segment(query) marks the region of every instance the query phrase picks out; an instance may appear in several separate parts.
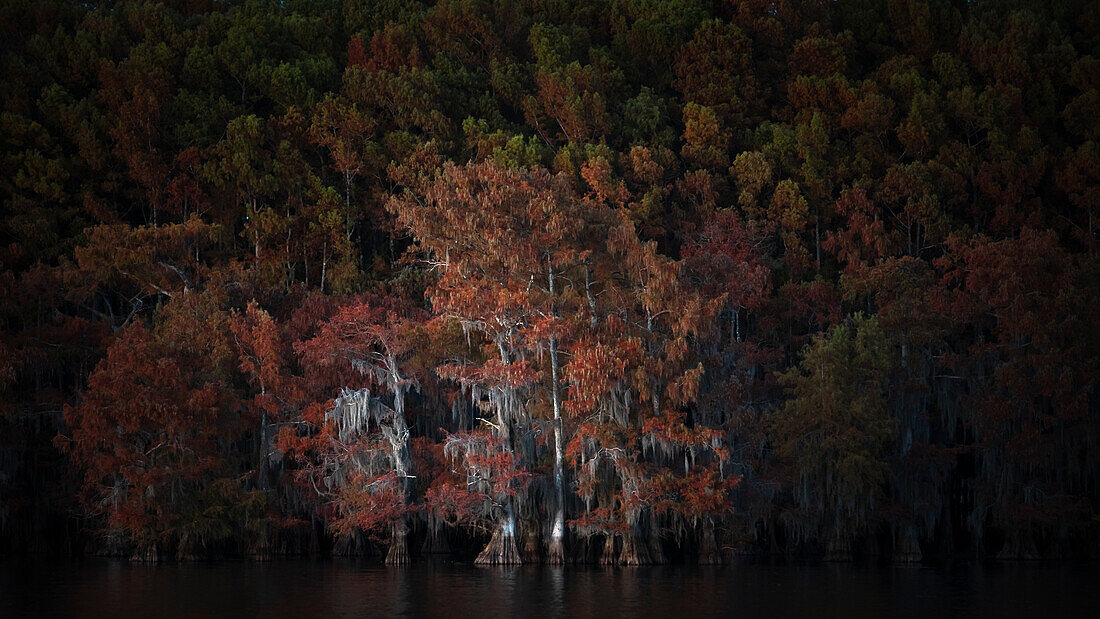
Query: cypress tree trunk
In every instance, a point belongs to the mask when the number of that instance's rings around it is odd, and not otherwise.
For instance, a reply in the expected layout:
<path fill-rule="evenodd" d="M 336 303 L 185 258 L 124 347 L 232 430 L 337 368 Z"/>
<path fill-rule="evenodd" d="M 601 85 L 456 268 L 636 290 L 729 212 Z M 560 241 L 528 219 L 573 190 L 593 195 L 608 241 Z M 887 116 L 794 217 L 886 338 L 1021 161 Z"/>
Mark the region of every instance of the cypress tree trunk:
<path fill-rule="evenodd" d="M 539 536 L 537 528 L 533 526 L 527 528 L 524 538 L 524 543 L 522 553 L 522 558 L 524 563 L 539 563 L 541 559 L 540 544 Z"/>
<path fill-rule="evenodd" d="M 911 526 L 906 526 L 896 538 L 894 551 L 892 559 L 894 563 L 908 564 L 921 562 L 923 557 L 916 533 L 915 528 Z"/>
<path fill-rule="evenodd" d="M 554 419 L 553 423 L 554 433 L 554 452 L 555 456 L 553 473 L 554 479 L 555 504 L 547 556 L 547 562 L 552 565 L 560 565 L 565 563 L 564 538 L 564 519 L 563 426 L 558 376 L 559 372 L 557 343 L 556 338 L 550 337 L 550 351 L 552 375 L 552 392 Z"/>
<path fill-rule="evenodd" d="M 504 517 L 500 525 L 487 545 L 474 561 L 476 565 L 518 565 L 523 563 L 515 541 L 516 518 L 512 507 L 508 506 Z"/>
<path fill-rule="evenodd" d="M 391 535 L 391 540 L 385 561 L 386 565 L 407 565 L 410 561 L 407 542 L 407 526 L 403 518 L 392 524 Z"/>
<path fill-rule="evenodd" d="M 599 559 L 599 564 L 604 565 L 614 565 L 617 561 L 615 550 L 615 546 L 616 536 L 613 534 L 608 534 L 605 539 L 604 547 Z"/>
<path fill-rule="evenodd" d="M 707 519 L 700 531 L 700 536 L 698 558 L 699 565 L 721 565 L 721 557 L 719 553 L 715 537 L 713 523 Z"/>

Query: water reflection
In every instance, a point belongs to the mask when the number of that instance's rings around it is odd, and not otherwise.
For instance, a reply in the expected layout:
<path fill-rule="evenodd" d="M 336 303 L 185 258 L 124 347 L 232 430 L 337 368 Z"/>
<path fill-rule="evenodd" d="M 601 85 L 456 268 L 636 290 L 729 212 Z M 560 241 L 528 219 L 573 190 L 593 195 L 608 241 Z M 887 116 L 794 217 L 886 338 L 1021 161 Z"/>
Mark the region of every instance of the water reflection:
<path fill-rule="evenodd" d="M 721 567 L 666 566 L 631 568 L 608 568 L 595 566 L 484 568 L 444 561 L 423 561 L 395 569 L 372 561 L 306 560 L 148 566 L 107 560 L 61 562 L 0 560 L 0 616 L 152 617 L 159 619 L 225 616 L 318 617 L 425 616 L 429 617 L 588 616 L 768 616 L 919 617 L 953 615 L 1004 616 L 1066 615 L 1100 616 L 1100 598 L 1096 586 L 1100 572 L 1096 564 L 957 564 L 940 567 L 864 567 L 833 564 L 819 565 L 743 564 Z"/>
<path fill-rule="evenodd" d="M 552 586 L 552 599 L 549 605 L 551 609 L 564 609 L 565 568 L 560 566 L 545 568 L 549 576 Z"/>

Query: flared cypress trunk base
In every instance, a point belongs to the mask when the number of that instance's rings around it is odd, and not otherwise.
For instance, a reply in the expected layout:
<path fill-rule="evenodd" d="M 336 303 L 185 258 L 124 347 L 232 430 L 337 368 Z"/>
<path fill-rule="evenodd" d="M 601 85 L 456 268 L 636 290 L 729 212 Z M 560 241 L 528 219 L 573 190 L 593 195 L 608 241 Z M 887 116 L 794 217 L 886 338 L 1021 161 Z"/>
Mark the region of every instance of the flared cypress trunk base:
<path fill-rule="evenodd" d="M 631 566 L 650 565 L 651 561 L 647 546 L 633 535 L 627 534 L 624 539 L 622 549 L 619 555 L 618 564 L 626 566 Z"/>
<path fill-rule="evenodd" d="M 714 533 L 713 526 L 705 526 L 700 533 L 700 539 L 698 557 L 698 565 L 721 565 L 721 557 L 719 553 Z"/>
<path fill-rule="evenodd" d="M 893 562 L 899 564 L 906 564 L 921 563 L 923 556 L 915 531 L 911 527 L 907 527 L 896 542 L 892 558 Z"/>
<path fill-rule="evenodd" d="M 362 532 L 356 530 L 349 534 L 338 536 L 334 541 L 332 550 L 332 554 L 336 556 L 355 557 L 363 557 L 376 556 L 375 548 Z"/>
<path fill-rule="evenodd" d="M 156 544 L 140 545 L 135 550 L 129 560 L 133 562 L 150 563 L 157 563 L 161 561 L 160 553 Z"/>
<path fill-rule="evenodd" d="M 248 546 L 247 550 L 247 554 L 250 559 L 257 561 L 269 561 L 275 559 L 275 551 L 270 538 L 267 534 L 262 534 L 251 542 Z"/>
<path fill-rule="evenodd" d="M 184 533 L 181 537 L 177 547 L 176 560 L 181 562 L 188 561 L 196 561 L 202 559 L 199 544 L 192 539 L 190 535 Z"/>
<path fill-rule="evenodd" d="M 409 564 L 410 560 L 407 541 L 407 530 L 404 524 L 402 523 L 393 526 L 389 548 L 385 560 L 385 565 L 405 565 Z"/>
<path fill-rule="evenodd" d="M 559 537 L 557 538 L 552 538 L 547 549 L 546 563 L 550 565 L 565 565 L 565 554 L 563 540 Z"/>
<path fill-rule="evenodd" d="M 530 529 L 524 537 L 524 544 L 522 554 L 523 563 L 539 563 L 541 560 L 540 543 L 537 531 Z"/>
<path fill-rule="evenodd" d="M 601 565 L 615 565 L 617 562 L 617 556 L 615 551 L 616 543 L 616 539 L 614 535 L 608 535 L 605 539 L 603 550 L 601 553 L 598 563 Z"/>
<path fill-rule="evenodd" d="M 514 535 L 508 535 L 499 530 L 494 533 L 492 538 L 483 551 L 475 558 L 475 565 L 519 565 L 523 563 L 515 539 Z"/>
<path fill-rule="evenodd" d="M 1041 558 L 1035 546 L 1034 540 L 1030 534 L 1024 533 L 1009 535 L 1005 541 L 1001 549 L 995 557 L 999 560 L 1029 561 Z"/>
<path fill-rule="evenodd" d="M 663 544 L 659 537 L 651 533 L 648 544 L 649 555 L 651 563 L 655 565 L 664 565 L 669 563 L 669 559 L 665 553 Z"/>
<path fill-rule="evenodd" d="M 596 554 L 597 550 L 593 542 L 593 538 L 589 536 L 585 536 L 577 539 L 572 548 L 570 558 L 570 562 L 574 564 L 590 564 L 596 562 Z"/>

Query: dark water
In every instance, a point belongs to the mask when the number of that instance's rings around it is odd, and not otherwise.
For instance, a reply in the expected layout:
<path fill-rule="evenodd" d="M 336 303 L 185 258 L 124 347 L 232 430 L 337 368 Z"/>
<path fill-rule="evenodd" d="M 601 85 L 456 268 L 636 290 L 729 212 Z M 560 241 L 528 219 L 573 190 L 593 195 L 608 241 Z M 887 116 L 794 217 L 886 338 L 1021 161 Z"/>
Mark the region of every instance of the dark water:
<path fill-rule="evenodd" d="M 844 565 L 785 565 L 749 563 L 709 568 L 682 566 L 645 568 L 551 567 L 483 568 L 451 562 L 420 562 L 405 568 L 388 568 L 375 562 L 300 560 L 147 566 L 107 560 L 63 561 L 25 560 L 0 559 L 0 617 L 224 617 L 287 617 L 304 618 L 392 616 L 468 617 L 551 616 L 571 617 L 610 616 L 709 617 L 931 617 L 954 616 L 1013 617 L 1100 617 L 1100 566 L 1094 563 L 973 564 L 957 563 L 940 567 L 863 567 Z"/>

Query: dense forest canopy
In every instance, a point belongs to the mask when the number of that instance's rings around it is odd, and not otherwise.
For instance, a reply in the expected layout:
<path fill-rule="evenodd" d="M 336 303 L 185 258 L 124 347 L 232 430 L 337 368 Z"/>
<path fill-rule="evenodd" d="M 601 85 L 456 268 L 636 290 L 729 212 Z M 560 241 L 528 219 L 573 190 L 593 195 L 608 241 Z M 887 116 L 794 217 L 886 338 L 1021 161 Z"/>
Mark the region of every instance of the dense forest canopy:
<path fill-rule="evenodd" d="M 0 8 L 0 210 L 0 551 L 100 552 L 146 559 L 377 553 L 398 564 L 420 554 L 454 552 L 488 562 L 718 563 L 740 553 L 784 553 L 837 559 L 877 555 L 904 562 L 956 555 L 1010 558 L 1097 556 L 1100 548 L 1100 3 L 1086 1 L 826 0 L 441 0 L 74 2 L 7 0 Z"/>

